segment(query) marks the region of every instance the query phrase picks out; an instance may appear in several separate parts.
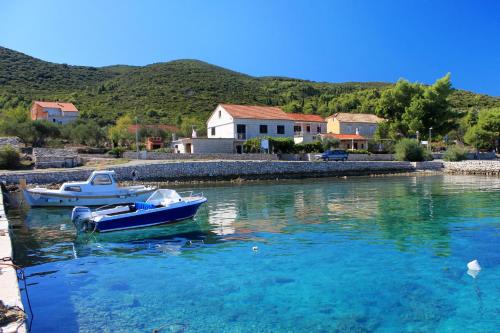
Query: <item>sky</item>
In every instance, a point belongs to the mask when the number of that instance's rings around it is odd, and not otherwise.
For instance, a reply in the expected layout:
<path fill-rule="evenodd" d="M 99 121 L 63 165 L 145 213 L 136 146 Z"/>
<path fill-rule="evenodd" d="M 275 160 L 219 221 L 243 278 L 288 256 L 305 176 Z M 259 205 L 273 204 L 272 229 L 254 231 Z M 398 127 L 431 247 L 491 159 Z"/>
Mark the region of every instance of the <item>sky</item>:
<path fill-rule="evenodd" d="M 118 64 L 141 65 L 178 59 L 197 59 L 254 76 L 282 76 L 326 82 L 371 81 L 394 82 L 401 78 L 430 84 L 450 71 L 454 87 L 500 97 L 500 0 L 469 1 L 465 0 L 373 0 L 317 1 L 273 0 L 207 0 L 203 1 L 185 0 L 119 0 L 37 0 L 0 0 L 0 45 L 47 61 L 77 65 L 100 66 Z"/>

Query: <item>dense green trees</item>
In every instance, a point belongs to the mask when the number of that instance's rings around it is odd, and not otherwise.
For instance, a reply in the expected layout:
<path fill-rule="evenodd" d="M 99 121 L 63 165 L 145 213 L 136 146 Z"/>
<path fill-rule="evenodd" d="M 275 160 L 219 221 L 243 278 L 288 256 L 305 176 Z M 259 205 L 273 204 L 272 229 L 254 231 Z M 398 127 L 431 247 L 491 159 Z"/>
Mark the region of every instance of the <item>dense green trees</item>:
<path fill-rule="evenodd" d="M 467 130 L 464 137 L 467 143 L 478 149 L 491 149 L 496 148 L 498 152 L 500 136 L 500 108 L 493 108 L 491 109 L 485 109 L 480 111 L 477 115 L 473 114 L 469 116 L 471 120 L 470 126 Z"/>
<path fill-rule="evenodd" d="M 443 135 L 447 133 L 456 126 L 455 120 L 459 117 L 458 113 L 452 110 L 449 101 L 449 97 L 453 90 L 450 79 L 450 73 L 439 79 L 431 86 L 427 86 L 417 83 L 411 83 L 405 80 L 399 80 L 395 86 L 383 91 L 376 107 L 376 113 L 389 121 L 380 127 L 378 133 L 378 137 L 386 137 L 394 139 L 411 135 L 415 135 L 418 131 L 422 137 L 426 137 L 430 126 L 436 135 Z"/>
<path fill-rule="evenodd" d="M 30 121 L 28 111 L 22 107 L 18 106 L 17 108 L 5 110 L 1 113 L 0 122 L 0 134 L 19 137 L 23 143 L 36 147 L 42 147 L 48 140 L 59 137 L 60 133 L 60 129 L 58 125 L 45 121 Z"/>

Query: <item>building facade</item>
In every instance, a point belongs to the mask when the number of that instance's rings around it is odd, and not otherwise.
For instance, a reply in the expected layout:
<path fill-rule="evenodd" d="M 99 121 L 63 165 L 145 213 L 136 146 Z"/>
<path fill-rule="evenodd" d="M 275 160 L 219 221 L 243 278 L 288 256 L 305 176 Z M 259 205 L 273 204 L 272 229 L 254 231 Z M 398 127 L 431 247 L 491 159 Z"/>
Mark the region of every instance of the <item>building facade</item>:
<path fill-rule="evenodd" d="M 65 124 L 73 122 L 77 120 L 79 115 L 79 111 L 72 103 L 60 102 L 55 102 L 33 101 L 30 111 L 31 119 L 34 120 L 46 120 L 54 123 L 61 124 Z"/>
<path fill-rule="evenodd" d="M 384 119 L 372 114 L 344 113 L 336 113 L 326 118 L 327 124 L 327 134 L 323 135 L 324 138 L 334 138 L 340 140 L 340 144 L 339 148 L 343 149 L 358 150 L 364 150 L 368 149 L 368 142 L 374 135 L 379 123 L 384 121 Z"/>
<path fill-rule="evenodd" d="M 320 139 L 320 135 L 327 133 L 327 123 L 321 116 L 308 114 L 293 113 L 291 114 L 287 114 L 294 122 L 294 143 L 306 143 L 315 141 Z"/>
<path fill-rule="evenodd" d="M 377 128 L 379 123 L 384 121 L 384 119 L 372 114 L 343 113 L 336 113 L 326 118 L 327 124 L 327 133 L 342 134 L 357 134 L 367 138 L 372 138 Z"/>
<path fill-rule="evenodd" d="M 231 138 L 244 141 L 256 137 L 264 136 L 281 137 L 288 137 L 293 138 L 294 132 L 294 121 L 288 117 L 288 115 L 278 107 L 256 106 L 237 105 L 229 104 L 219 104 L 210 117 L 207 122 L 207 134 L 208 138 Z"/>

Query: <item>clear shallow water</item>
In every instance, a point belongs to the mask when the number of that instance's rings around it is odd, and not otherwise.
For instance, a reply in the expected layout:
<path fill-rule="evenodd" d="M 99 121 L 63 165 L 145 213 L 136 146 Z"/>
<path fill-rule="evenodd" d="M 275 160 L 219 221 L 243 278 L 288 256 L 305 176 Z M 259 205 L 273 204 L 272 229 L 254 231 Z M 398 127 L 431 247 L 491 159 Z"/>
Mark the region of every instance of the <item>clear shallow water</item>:
<path fill-rule="evenodd" d="M 202 188 L 209 201 L 205 209 L 201 209 L 196 219 L 168 226 L 103 235 L 75 237 L 67 209 L 33 209 L 27 212 L 10 211 L 11 221 L 20 226 L 14 230 L 16 260 L 26 268 L 34 313 L 33 332 L 152 332 L 231 332 L 495 332 L 500 328 L 500 178 L 453 176 L 421 176 L 417 177 L 397 177 L 306 180 L 276 184 L 269 183 Z M 466 274 L 466 263 L 477 257 L 483 268 L 476 280 Z"/>

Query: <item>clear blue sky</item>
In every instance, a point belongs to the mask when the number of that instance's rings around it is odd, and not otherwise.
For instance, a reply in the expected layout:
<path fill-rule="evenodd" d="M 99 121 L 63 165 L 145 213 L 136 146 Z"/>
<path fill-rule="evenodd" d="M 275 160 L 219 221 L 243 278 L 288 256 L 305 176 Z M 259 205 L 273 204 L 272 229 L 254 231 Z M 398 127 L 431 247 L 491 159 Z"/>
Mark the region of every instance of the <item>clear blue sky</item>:
<path fill-rule="evenodd" d="M 182 58 L 198 59 L 255 76 L 275 75 L 330 82 L 361 81 L 395 81 L 400 78 L 429 83 L 451 71 L 454 87 L 500 96 L 500 1 L 492 0 L 470 1 L 385 0 L 359 1 L 353 0 L 337 1 L 247 0 L 215 0 L 195 1 L 189 0 L 141 1 L 113 0 L 91 1 L 22 1 L 0 0 L 0 45 L 52 62 L 96 66 L 119 64 L 141 65 Z"/>

